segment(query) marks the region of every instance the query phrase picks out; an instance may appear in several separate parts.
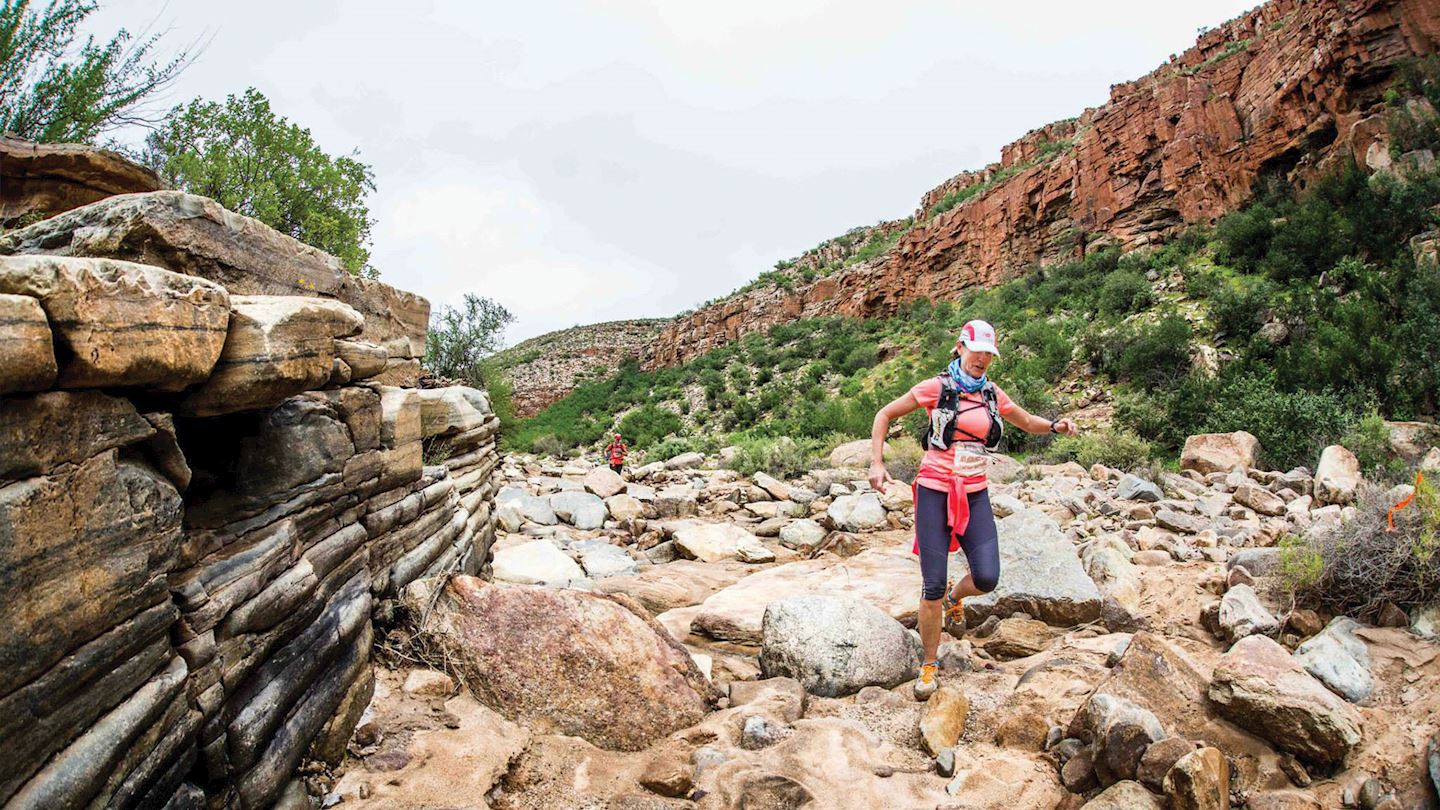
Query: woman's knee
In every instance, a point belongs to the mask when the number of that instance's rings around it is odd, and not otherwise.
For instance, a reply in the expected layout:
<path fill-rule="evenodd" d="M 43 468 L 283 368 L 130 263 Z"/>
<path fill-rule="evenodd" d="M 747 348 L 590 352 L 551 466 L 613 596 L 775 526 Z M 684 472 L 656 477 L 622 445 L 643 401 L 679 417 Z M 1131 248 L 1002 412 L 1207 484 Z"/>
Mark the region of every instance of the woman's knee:
<path fill-rule="evenodd" d="M 940 600 L 945 596 L 946 588 L 946 584 L 943 579 L 938 582 L 925 581 L 922 586 L 921 599 L 925 601 L 935 601 Z"/>
<path fill-rule="evenodd" d="M 999 579 L 999 573 L 997 569 L 996 571 L 986 571 L 972 572 L 971 577 L 973 585 L 984 594 L 994 590 L 997 587 Z"/>

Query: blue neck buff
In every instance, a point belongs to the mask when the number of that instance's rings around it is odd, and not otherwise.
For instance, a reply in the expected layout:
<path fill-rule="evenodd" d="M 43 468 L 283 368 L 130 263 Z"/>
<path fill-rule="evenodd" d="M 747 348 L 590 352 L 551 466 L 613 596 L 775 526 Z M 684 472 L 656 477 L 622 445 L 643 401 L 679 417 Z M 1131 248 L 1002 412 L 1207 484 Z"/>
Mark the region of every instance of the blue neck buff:
<path fill-rule="evenodd" d="M 967 393 L 974 393 L 980 390 L 987 381 L 987 375 L 976 378 L 965 372 L 961 366 L 960 358 L 954 358 L 950 363 L 947 370 L 951 378 L 961 390 Z"/>

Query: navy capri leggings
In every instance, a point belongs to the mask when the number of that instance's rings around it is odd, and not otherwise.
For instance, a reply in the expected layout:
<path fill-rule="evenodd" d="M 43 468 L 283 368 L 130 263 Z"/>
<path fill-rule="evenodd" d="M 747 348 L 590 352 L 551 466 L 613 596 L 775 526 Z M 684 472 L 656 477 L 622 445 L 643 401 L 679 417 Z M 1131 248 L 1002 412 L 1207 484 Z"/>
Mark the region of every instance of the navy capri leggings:
<path fill-rule="evenodd" d="M 947 566 L 951 533 L 948 518 L 947 493 L 919 485 L 915 509 L 916 527 L 923 584 L 922 600 L 939 600 L 946 594 Z M 960 540 L 974 585 L 985 593 L 997 586 L 1000 567 L 996 526 L 987 488 L 967 495 L 970 514 L 969 523 Z"/>

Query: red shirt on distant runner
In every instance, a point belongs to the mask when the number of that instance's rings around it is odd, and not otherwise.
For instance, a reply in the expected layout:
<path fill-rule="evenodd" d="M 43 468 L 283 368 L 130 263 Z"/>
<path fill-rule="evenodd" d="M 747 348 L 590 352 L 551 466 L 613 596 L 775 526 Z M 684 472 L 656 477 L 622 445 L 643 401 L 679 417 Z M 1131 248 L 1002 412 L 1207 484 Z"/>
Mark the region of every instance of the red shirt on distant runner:
<path fill-rule="evenodd" d="M 627 448 L 617 433 L 611 443 L 607 446 L 605 450 L 612 468 L 622 465 L 624 460 Z"/>

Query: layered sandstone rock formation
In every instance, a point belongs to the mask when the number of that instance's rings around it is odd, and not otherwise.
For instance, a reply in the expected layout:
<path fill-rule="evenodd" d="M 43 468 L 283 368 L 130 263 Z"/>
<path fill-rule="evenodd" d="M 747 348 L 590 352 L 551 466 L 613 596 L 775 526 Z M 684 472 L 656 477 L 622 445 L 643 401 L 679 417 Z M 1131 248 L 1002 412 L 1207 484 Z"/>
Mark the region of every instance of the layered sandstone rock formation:
<path fill-rule="evenodd" d="M 424 343 L 425 300 L 381 284 L 345 277 L 335 260 L 205 200 L 171 191 L 108 198 L 4 236 L 0 262 L 0 590 L 0 805 L 7 807 L 270 807 L 305 757 L 338 762 L 374 684 L 369 662 L 373 623 L 406 584 L 422 576 L 484 570 L 492 541 L 497 421 L 483 392 L 465 388 L 423 390 L 402 386 Z M 444 461 L 427 466 L 424 447 Z"/>
<path fill-rule="evenodd" d="M 117 194 L 154 191 L 162 188 L 160 178 L 150 170 L 129 161 L 115 152 L 75 144 L 41 144 L 0 136 L 0 226 L 9 226 L 54 215 Z"/>
<path fill-rule="evenodd" d="M 504 369 L 504 374 L 513 391 L 512 400 L 516 415 L 523 418 L 533 415 L 572 391 L 589 374 L 610 375 L 626 361 L 635 359 L 649 345 L 665 322 L 657 319 L 608 322 L 562 330 L 527 340 L 498 354 L 495 359 Z"/>
<path fill-rule="evenodd" d="M 1274 0 L 1202 35 L 1195 46 L 1144 77 L 1112 87 L 1110 102 L 1073 119 L 1034 131 L 1003 149 L 1000 163 L 955 177 L 921 198 L 920 219 L 947 195 L 969 188 L 973 196 L 948 211 L 917 223 L 886 256 L 789 290 L 768 286 L 728 298 L 674 321 L 659 334 L 645 354 L 646 368 L 683 362 L 751 331 L 761 331 L 792 318 L 828 315 L 871 316 L 889 314 L 901 303 L 919 298 L 953 299 L 966 289 L 1012 278 L 1032 265 L 1079 257 L 1096 243 L 1134 248 L 1160 240 L 1191 223 L 1211 222 L 1246 201 L 1258 177 L 1273 173 L 1300 186 L 1346 153 L 1373 167 L 1389 163 L 1382 95 L 1398 62 L 1440 50 L 1440 6 L 1421 0 Z"/>

